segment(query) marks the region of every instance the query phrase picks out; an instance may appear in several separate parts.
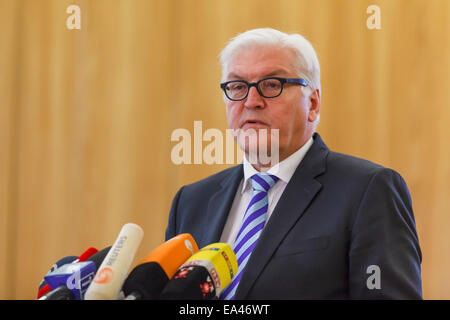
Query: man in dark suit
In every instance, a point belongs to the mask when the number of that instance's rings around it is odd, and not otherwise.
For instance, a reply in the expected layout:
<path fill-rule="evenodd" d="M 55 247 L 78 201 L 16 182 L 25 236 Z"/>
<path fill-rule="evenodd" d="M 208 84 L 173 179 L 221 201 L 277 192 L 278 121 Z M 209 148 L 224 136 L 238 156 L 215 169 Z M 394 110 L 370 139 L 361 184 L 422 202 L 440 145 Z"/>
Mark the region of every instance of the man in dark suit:
<path fill-rule="evenodd" d="M 418 299 L 422 297 L 420 264 L 421 255 L 408 187 L 398 173 L 371 162 L 331 151 L 315 131 L 320 115 L 320 74 L 318 61 L 314 50 L 307 40 L 299 35 L 288 35 L 272 29 L 256 29 L 244 33 L 234 38 L 222 52 L 223 81 L 222 85 L 229 126 L 237 132 L 236 141 L 245 153 L 243 163 L 180 189 L 174 198 L 166 232 L 167 239 L 181 233 L 191 233 L 200 248 L 214 242 L 227 242 L 235 246 L 236 256 L 242 255 L 242 267 L 235 280 L 233 291 L 224 295 L 223 299 Z M 253 210 L 256 191 L 250 185 L 264 171 L 273 183 L 264 190 L 264 206 Z M 261 161 L 259 152 L 264 148 L 279 159 L 277 165 Z M 261 215 L 260 231 L 248 230 L 253 221 L 244 222 L 257 213 Z M 257 132 L 255 140 L 248 139 L 247 132 Z M 250 247 L 244 255 L 240 247 Z M 266 139 L 261 139 L 260 132 L 267 134 Z M 246 231 L 251 233 L 251 240 L 245 236 Z"/>

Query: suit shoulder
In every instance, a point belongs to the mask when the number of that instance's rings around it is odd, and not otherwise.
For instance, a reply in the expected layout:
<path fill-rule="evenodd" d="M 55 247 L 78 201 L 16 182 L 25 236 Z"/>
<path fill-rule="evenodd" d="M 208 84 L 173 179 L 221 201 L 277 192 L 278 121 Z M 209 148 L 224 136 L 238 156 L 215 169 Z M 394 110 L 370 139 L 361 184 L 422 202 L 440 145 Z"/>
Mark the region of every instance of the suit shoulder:
<path fill-rule="evenodd" d="M 373 162 L 368 160 L 346 154 L 330 151 L 327 158 L 327 172 L 333 176 L 336 179 L 342 178 L 349 182 L 356 181 L 367 181 L 367 182 L 376 176 L 383 179 L 390 180 L 392 179 L 396 181 L 400 184 L 405 184 L 402 176 L 396 171 L 392 169 Z"/>
<path fill-rule="evenodd" d="M 330 151 L 327 160 L 327 168 L 343 172 L 347 175 L 372 175 L 385 170 L 391 170 L 381 165 L 365 159 L 350 155 L 332 151 Z"/>

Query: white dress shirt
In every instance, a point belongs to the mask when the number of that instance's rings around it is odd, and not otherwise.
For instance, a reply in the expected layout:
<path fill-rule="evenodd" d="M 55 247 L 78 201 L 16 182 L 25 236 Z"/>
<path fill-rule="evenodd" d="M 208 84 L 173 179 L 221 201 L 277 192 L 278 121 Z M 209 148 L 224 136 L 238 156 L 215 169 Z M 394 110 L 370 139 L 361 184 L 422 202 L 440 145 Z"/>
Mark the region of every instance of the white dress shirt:
<path fill-rule="evenodd" d="M 251 200 L 253 191 L 251 183 L 249 180 L 253 175 L 259 173 L 248 161 L 244 155 L 243 163 L 244 177 L 238 188 L 220 239 L 220 242 L 227 243 L 233 247 L 234 242 L 241 226 L 244 214 L 247 207 Z M 268 191 L 268 210 L 266 218 L 266 224 L 285 188 L 298 166 L 313 143 L 312 136 L 301 148 L 285 159 L 278 164 L 270 168 L 267 173 L 277 176 L 279 179 L 272 188 Z"/>

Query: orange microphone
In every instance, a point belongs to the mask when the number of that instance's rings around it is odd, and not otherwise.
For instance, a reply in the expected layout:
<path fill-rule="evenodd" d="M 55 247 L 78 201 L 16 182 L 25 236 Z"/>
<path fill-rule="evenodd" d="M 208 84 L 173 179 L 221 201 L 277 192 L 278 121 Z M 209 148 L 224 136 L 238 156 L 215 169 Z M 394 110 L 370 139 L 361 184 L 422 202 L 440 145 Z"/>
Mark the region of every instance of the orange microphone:
<path fill-rule="evenodd" d="M 127 300 L 143 300 L 158 299 L 163 289 L 176 272 L 181 265 L 194 254 L 198 251 L 198 247 L 193 237 L 189 234 L 185 233 L 177 236 L 167 241 L 155 249 L 134 268 L 125 281 L 122 290 Z"/>

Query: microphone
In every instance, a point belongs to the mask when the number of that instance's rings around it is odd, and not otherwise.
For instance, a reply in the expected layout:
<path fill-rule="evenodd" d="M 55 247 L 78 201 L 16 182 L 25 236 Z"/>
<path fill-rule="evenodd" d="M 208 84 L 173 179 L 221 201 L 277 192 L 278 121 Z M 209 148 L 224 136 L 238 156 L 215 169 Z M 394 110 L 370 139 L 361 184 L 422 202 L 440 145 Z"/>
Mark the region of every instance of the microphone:
<path fill-rule="evenodd" d="M 46 277 L 48 284 L 41 289 L 41 292 L 47 286 L 49 290 L 54 289 L 51 291 L 47 292 L 38 299 L 41 300 L 82 300 L 87 289 L 100 265 L 109 251 L 111 247 L 107 247 L 99 251 L 97 249 L 93 250 L 91 248 L 80 256 L 77 260 L 84 260 L 82 262 L 66 264 L 47 276 Z M 91 254 L 97 252 L 85 260 L 89 255 L 88 252 Z"/>
<path fill-rule="evenodd" d="M 221 293 L 230 283 L 237 271 L 238 265 L 237 260 L 233 251 L 229 245 L 224 243 L 214 243 L 203 248 L 188 259 L 177 271 L 173 277 L 167 284 L 160 295 L 160 299 L 165 300 L 207 300 L 218 299 Z"/>
<path fill-rule="evenodd" d="M 110 300 L 117 299 L 121 289 L 137 250 L 143 238 L 144 232 L 140 226 L 132 223 L 127 223 L 122 228 L 114 244 L 109 251 L 101 265 L 93 281 L 88 288 L 84 296 L 85 300 Z"/>
<path fill-rule="evenodd" d="M 193 237 L 190 234 L 186 233 L 173 237 L 155 249 L 134 268 L 125 281 L 122 288 L 127 300 L 158 299 L 164 287 L 182 264 L 199 249 Z"/>
<path fill-rule="evenodd" d="M 72 263 L 76 263 L 85 261 L 98 252 L 97 248 L 91 247 L 89 248 Z"/>
<path fill-rule="evenodd" d="M 111 246 L 109 246 L 99 251 L 90 257 L 87 261 L 91 261 L 95 263 L 96 267 L 96 271 L 97 270 L 99 269 L 101 264 L 104 260 L 108 253 L 111 248 Z"/>
<path fill-rule="evenodd" d="M 63 265 L 70 263 L 71 263 L 77 259 L 77 257 L 75 256 L 68 256 L 59 260 L 54 264 L 52 266 L 46 275 L 47 275 L 54 271 Z M 40 285 L 39 283 L 39 290 L 41 290 L 46 284 L 46 282 L 44 278 L 41 281 Z"/>
<path fill-rule="evenodd" d="M 50 287 L 50 288 L 55 289 L 59 287 L 59 286 L 63 286 L 71 290 L 74 295 L 75 300 L 82 300 L 85 292 L 95 275 L 96 270 L 94 262 L 90 261 L 86 261 L 84 262 L 72 263 L 64 265 L 45 277 L 45 279 Z"/>
<path fill-rule="evenodd" d="M 64 285 L 60 285 L 60 286 L 42 296 L 39 300 L 75 300 L 75 296 L 73 292 Z"/>
<path fill-rule="evenodd" d="M 96 248 L 90 247 L 77 258 L 78 257 L 66 257 L 57 262 L 46 275 L 50 275 L 49 274 L 57 269 L 62 266 L 69 263 L 75 263 L 85 261 L 90 257 L 99 251 Z M 38 293 L 37 298 L 39 299 L 45 294 L 49 292 L 53 289 L 56 289 L 48 285 L 48 284 L 44 276 L 44 278 L 41 282 Z"/>

